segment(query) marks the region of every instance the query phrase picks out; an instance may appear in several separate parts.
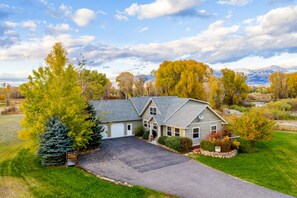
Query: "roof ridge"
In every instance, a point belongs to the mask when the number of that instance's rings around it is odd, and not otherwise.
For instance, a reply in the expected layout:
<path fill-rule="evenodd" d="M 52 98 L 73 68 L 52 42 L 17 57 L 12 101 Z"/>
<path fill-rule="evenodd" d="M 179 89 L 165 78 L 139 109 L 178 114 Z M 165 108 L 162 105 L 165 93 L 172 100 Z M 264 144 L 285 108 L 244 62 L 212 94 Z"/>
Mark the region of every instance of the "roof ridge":
<path fill-rule="evenodd" d="M 139 116 L 140 116 L 140 114 L 137 109 L 134 103 L 131 99 L 132 98 L 127 99 L 132 103 L 132 105 L 136 111 Z"/>

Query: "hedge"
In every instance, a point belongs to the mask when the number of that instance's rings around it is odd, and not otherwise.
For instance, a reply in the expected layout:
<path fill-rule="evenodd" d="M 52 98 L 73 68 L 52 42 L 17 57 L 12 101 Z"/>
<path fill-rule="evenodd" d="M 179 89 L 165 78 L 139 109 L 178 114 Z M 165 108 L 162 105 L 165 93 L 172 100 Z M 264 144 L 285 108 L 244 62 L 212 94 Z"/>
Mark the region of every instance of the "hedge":
<path fill-rule="evenodd" d="M 166 140 L 170 137 L 166 136 L 162 136 L 158 138 L 158 143 L 163 145 L 167 144 L 166 143 L 165 144 Z"/>
<path fill-rule="evenodd" d="M 202 140 L 200 143 L 200 148 L 204 150 L 211 151 L 215 151 L 215 144 L 214 144 L 210 141 L 206 140 Z"/>
<path fill-rule="evenodd" d="M 165 141 L 165 145 L 170 148 L 182 153 L 188 152 L 192 150 L 192 140 L 190 138 L 184 137 L 168 137 Z"/>

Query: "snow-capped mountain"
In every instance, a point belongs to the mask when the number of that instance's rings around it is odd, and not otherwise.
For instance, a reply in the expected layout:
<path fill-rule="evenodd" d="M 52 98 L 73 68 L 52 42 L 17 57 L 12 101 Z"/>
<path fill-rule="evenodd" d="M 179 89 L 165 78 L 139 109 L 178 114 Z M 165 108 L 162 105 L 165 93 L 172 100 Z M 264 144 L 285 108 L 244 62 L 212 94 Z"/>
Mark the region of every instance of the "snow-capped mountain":
<path fill-rule="evenodd" d="M 268 84 L 269 82 L 269 76 L 274 73 L 277 72 L 281 72 L 286 73 L 288 72 L 286 69 L 279 66 L 270 66 L 270 67 L 258 69 L 256 70 L 250 70 L 250 71 L 247 75 L 247 83 L 250 84 L 254 85 L 255 84 Z"/>
<path fill-rule="evenodd" d="M 247 83 L 250 85 L 264 85 L 269 83 L 269 76 L 274 73 L 277 72 L 289 73 L 292 72 L 297 71 L 297 67 L 294 67 L 286 69 L 282 67 L 274 65 L 269 67 L 258 69 L 246 69 L 234 70 L 237 72 L 242 72 L 246 74 L 247 76 Z M 217 70 L 215 70 L 214 73 L 216 76 L 221 77 L 221 72 Z"/>

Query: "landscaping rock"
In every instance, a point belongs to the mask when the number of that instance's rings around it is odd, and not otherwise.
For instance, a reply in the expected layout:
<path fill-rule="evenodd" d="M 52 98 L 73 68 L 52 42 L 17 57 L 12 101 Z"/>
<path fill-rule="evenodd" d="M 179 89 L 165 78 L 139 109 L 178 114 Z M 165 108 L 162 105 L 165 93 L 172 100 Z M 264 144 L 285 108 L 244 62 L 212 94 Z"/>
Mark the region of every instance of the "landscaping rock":
<path fill-rule="evenodd" d="M 236 149 L 229 152 L 213 152 L 204 150 L 200 148 L 200 153 L 205 156 L 217 157 L 218 158 L 230 158 L 235 157 L 238 153 L 238 151 Z"/>

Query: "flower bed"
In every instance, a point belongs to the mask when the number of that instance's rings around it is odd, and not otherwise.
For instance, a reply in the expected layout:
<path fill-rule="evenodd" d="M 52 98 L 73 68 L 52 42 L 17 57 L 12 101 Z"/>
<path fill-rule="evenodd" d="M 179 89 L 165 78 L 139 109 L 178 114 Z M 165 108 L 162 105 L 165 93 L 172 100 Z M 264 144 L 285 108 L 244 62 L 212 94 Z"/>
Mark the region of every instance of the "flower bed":
<path fill-rule="evenodd" d="M 200 151 L 202 155 L 207 156 L 215 157 L 220 158 L 230 158 L 235 157 L 238 153 L 239 152 L 235 149 L 228 152 L 216 152 L 204 150 L 200 148 Z"/>

